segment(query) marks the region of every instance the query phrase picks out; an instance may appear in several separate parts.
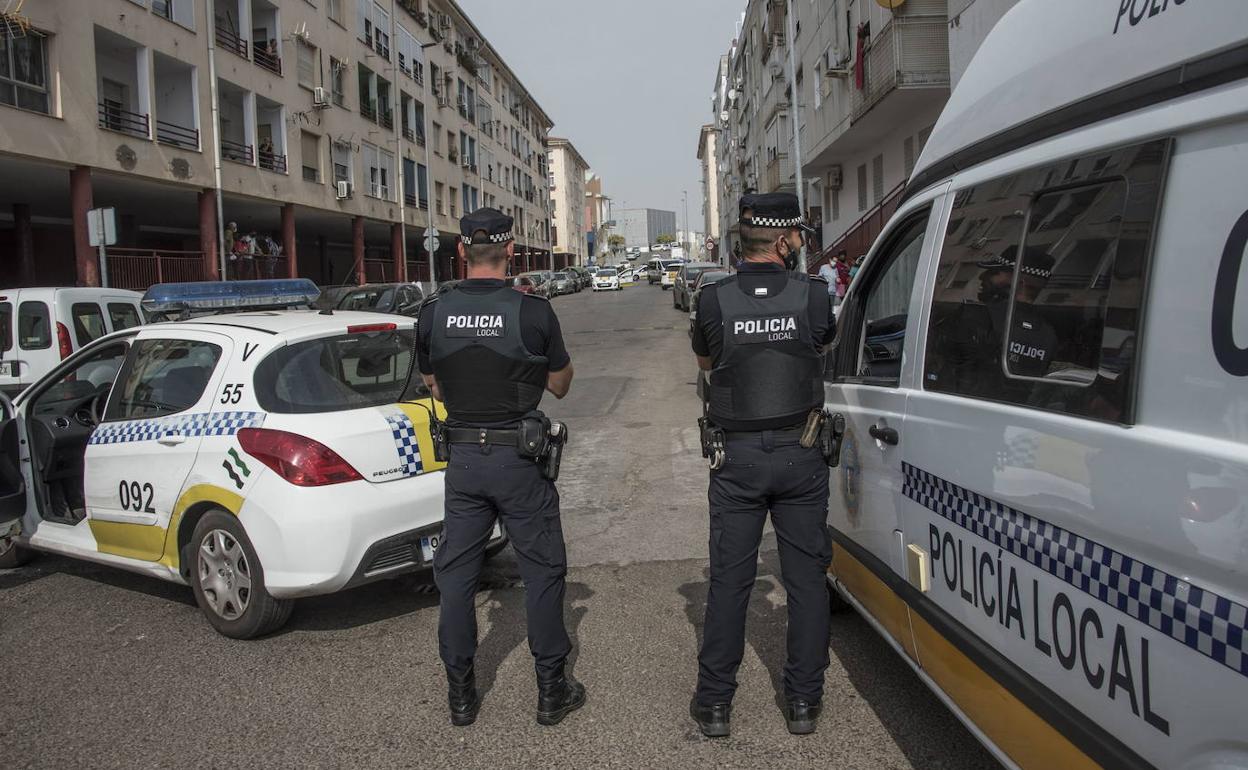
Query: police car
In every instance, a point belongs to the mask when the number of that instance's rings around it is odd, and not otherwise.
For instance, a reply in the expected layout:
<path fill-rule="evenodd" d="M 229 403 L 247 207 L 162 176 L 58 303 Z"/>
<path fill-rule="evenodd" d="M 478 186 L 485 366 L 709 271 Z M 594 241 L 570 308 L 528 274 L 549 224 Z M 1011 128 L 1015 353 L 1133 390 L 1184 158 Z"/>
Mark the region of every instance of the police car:
<path fill-rule="evenodd" d="M 424 392 L 404 392 L 411 377 L 414 319 L 368 312 L 277 310 L 273 307 L 309 306 L 318 289 L 306 280 L 160 285 L 144 296 L 144 310 L 156 317 L 190 314 L 189 320 L 143 326 L 108 335 L 78 351 L 5 406 L 0 429 L 0 538 L 15 521 L 20 534 L 0 542 L 0 566 L 15 567 L 36 551 L 54 552 L 189 585 L 211 625 L 227 637 L 250 638 L 279 628 L 289 616 L 294 598 L 333 592 L 432 564 L 443 516 L 443 465 L 434 461 L 428 426 L 430 411 L 442 409 Z M 194 317 L 199 311 L 259 307 L 248 312 Z M 496 530 L 491 552 L 504 543 Z"/>
<path fill-rule="evenodd" d="M 979 50 L 932 132 L 902 201 L 847 292 L 827 390 L 827 410 L 844 418 L 830 507 L 835 595 L 858 609 L 1002 762 L 1011 767 L 1244 768 L 1248 761 L 1248 388 L 1248 27 L 1243 0 L 1168 3 L 1151 0 L 1023 0 L 1003 17 Z"/>

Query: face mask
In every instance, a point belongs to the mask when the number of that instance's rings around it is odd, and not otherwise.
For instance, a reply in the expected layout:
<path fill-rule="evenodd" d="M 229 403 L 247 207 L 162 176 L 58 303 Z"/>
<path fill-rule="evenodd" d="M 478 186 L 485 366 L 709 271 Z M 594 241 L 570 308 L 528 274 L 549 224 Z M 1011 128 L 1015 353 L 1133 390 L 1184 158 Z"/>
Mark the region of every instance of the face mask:
<path fill-rule="evenodd" d="M 785 237 L 784 242 L 789 249 L 782 257 L 787 270 L 793 271 L 797 269 L 800 253 L 800 246 L 795 249 L 788 241 Z"/>
<path fill-rule="evenodd" d="M 1009 298 L 1009 288 L 995 286 L 987 283 L 982 284 L 978 296 L 979 300 L 985 304 L 993 304 L 1005 301 Z"/>

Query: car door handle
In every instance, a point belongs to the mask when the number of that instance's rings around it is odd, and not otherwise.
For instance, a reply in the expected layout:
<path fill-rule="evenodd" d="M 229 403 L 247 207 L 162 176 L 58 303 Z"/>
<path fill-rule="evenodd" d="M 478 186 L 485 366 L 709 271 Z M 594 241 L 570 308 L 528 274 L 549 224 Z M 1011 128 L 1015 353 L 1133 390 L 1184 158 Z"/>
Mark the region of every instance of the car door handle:
<path fill-rule="evenodd" d="M 158 443 L 167 446 L 175 446 L 183 444 L 186 440 L 186 436 L 179 433 L 171 433 L 162 436 L 157 439 Z"/>
<path fill-rule="evenodd" d="M 896 446 L 899 442 L 899 434 L 895 429 L 878 425 L 871 425 L 869 429 L 869 436 L 886 444 Z"/>

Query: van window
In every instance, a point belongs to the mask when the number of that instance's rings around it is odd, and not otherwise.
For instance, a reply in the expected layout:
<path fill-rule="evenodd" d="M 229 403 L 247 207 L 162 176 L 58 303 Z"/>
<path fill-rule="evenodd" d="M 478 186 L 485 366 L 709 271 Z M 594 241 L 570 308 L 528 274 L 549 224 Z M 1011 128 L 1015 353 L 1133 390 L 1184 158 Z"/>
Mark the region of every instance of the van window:
<path fill-rule="evenodd" d="M 6 352 L 12 349 L 12 303 L 8 302 L 0 302 L 0 352 Z"/>
<path fill-rule="evenodd" d="M 142 319 L 136 306 L 125 303 L 109 303 L 107 306 L 113 331 L 118 331 L 142 325 Z"/>
<path fill-rule="evenodd" d="M 868 274 L 863 278 L 863 289 L 857 293 L 850 308 L 842 311 L 841 318 L 846 324 L 846 336 L 837 343 L 838 349 L 854 350 L 856 354 L 852 360 L 852 368 L 847 361 L 839 373 L 872 384 L 896 386 L 900 380 L 904 343 L 911 319 L 910 300 L 922 250 L 929 215 L 927 211 L 909 218 L 887 236 L 887 242 L 873 260 Z"/>
<path fill-rule="evenodd" d="M 211 343 L 193 340 L 149 339 L 137 341 L 132 347 L 107 407 L 104 421 L 156 418 L 183 411 L 193 406 L 200 400 L 221 355 L 221 347 Z"/>
<path fill-rule="evenodd" d="M 1147 260 L 1164 169 L 1170 153 L 1168 139 L 1101 153 L 991 181 L 957 194 L 941 257 L 933 302 L 924 380 L 927 389 L 1121 423 L 1130 423 Z"/>
<path fill-rule="evenodd" d="M 71 307 L 71 316 L 75 333 L 75 337 L 78 347 L 82 347 L 107 333 L 100 306 L 95 303 L 74 303 Z"/>
<path fill-rule="evenodd" d="M 46 303 L 39 301 L 25 301 L 20 303 L 18 313 L 18 343 L 21 348 L 27 350 L 45 349 L 52 346 L 52 334 L 50 314 Z"/>
<path fill-rule="evenodd" d="M 302 414 L 341 411 L 390 404 L 400 401 L 410 372 L 414 333 L 410 330 L 364 334 L 348 334 L 305 341 L 280 348 L 258 365 L 255 376 L 256 396 L 262 409 L 275 413 Z"/>

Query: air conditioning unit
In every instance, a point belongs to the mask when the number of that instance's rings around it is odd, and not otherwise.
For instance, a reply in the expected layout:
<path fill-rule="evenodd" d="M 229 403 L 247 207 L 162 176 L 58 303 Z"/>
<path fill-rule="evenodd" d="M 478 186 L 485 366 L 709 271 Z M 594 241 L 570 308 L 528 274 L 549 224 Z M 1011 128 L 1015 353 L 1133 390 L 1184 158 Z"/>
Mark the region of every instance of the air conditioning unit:
<path fill-rule="evenodd" d="M 825 51 L 824 60 L 825 76 L 835 78 L 843 78 L 850 76 L 850 71 L 847 66 L 848 59 L 838 47 L 831 47 Z"/>
<path fill-rule="evenodd" d="M 828 172 L 828 187 L 832 190 L 840 190 L 843 186 L 843 167 L 840 165 L 833 165 Z"/>
<path fill-rule="evenodd" d="M 450 101 L 448 97 L 444 94 L 440 92 L 435 94 L 437 98 L 437 103 L 440 108 L 446 108 L 450 106 Z"/>
<path fill-rule="evenodd" d="M 339 200 L 351 199 L 353 193 L 353 189 L 351 183 L 347 181 L 338 181 L 336 184 L 336 198 Z"/>
<path fill-rule="evenodd" d="M 330 103 L 329 96 L 325 88 L 321 87 L 315 87 L 313 91 L 313 106 L 317 108 L 326 108 L 330 107 Z"/>
<path fill-rule="evenodd" d="M 469 169 L 473 168 L 472 165 L 468 159 L 464 159 L 461 164 L 462 168 Z"/>
<path fill-rule="evenodd" d="M 465 109 L 468 105 L 467 100 L 463 97 L 457 97 L 457 107 L 461 109 Z"/>

